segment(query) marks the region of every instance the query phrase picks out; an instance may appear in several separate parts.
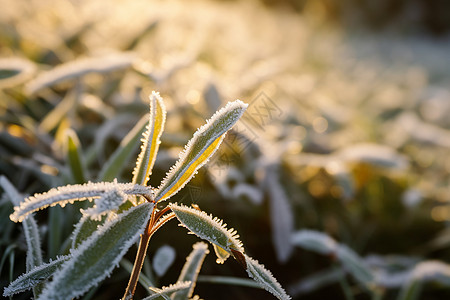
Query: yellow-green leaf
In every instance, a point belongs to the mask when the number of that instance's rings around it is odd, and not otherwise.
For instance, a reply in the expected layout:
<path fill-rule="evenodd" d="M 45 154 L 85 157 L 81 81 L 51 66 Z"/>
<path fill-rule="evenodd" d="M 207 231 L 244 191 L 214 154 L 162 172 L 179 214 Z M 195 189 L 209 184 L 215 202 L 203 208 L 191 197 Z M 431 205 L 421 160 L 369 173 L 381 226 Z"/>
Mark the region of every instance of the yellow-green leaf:
<path fill-rule="evenodd" d="M 145 185 L 149 179 L 156 157 L 160 142 L 160 137 L 164 128 L 166 114 L 166 110 L 162 99 L 158 93 L 153 92 L 150 96 L 150 114 L 149 123 L 146 131 L 143 136 L 141 150 L 140 154 L 139 154 L 136 166 L 133 172 L 133 183 Z"/>
<path fill-rule="evenodd" d="M 239 119 L 245 111 L 248 105 L 239 100 L 227 104 L 226 106 L 215 113 L 212 118 L 207 121 L 207 123 L 197 130 L 192 139 L 189 141 L 176 164 L 170 170 L 161 184 L 156 193 L 155 201 L 166 200 L 178 192 L 185 184 L 187 184 L 201 166 L 203 166 L 219 147 L 226 133 Z"/>

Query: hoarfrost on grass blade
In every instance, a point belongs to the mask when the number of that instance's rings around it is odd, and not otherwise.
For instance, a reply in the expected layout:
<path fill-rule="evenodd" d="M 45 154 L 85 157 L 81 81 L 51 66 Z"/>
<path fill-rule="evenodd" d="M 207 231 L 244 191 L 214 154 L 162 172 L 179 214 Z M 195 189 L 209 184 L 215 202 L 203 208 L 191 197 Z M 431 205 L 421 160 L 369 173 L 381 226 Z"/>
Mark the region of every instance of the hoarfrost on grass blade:
<path fill-rule="evenodd" d="M 167 299 L 170 299 L 170 295 L 176 292 L 183 291 L 190 288 L 190 287 L 192 283 L 189 281 L 181 281 L 183 282 L 179 282 L 170 285 L 161 289 L 154 288 L 150 287 L 151 292 L 152 291 L 156 293 L 152 295 L 141 300 L 148 300 L 157 299 L 161 297 L 167 296 Z"/>
<path fill-rule="evenodd" d="M 128 195 L 151 195 L 151 189 L 149 188 L 129 183 L 127 184 L 119 183 L 115 180 L 114 182 L 106 182 L 94 183 L 90 182 L 83 184 L 73 185 L 69 185 L 52 189 L 45 193 L 35 195 L 27 198 L 17 206 L 14 209 L 14 213 L 10 215 L 10 219 L 15 222 L 22 222 L 26 216 L 34 212 L 48 207 L 49 206 L 54 206 L 58 204 L 63 207 L 69 203 L 71 204 L 75 201 L 91 200 L 102 196 L 103 193 L 113 190 L 119 190 Z"/>
<path fill-rule="evenodd" d="M 190 281 L 191 283 L 189 290 L 180 291 L 172 295 L 172 300 L 183 300 L 188 298 L 192 296 L 199 273 L 204 260 L 206 256 L 209 252 L 207 244 L 202 242 L 198 242 L 193 245 L 193 249 L 187 258 L 185 263 L 180 274 L 177 282 L 181 282 Z"/>
<path fill-rule="evenodd" d="M 157 92 L 153 91 L 150 97 L 150 113 L 149 122 L 147 126 L 147 129 L 143 135 L 142 141 L 141 150 L 137 160 L 135 169 L 133 171 L 133 183 L 144 185 L 146 184 L 150 177 L 159 147 L 161 135 L 164 129 L 166 114 L 166 109 L 163 100 Z"/>
<path fill-rule="evenodd" d="M 172 204 L 168 204 L 182 225 L 201 238 L 206 240 L 224 249 L 229 253 L 231 252 L 231 248 L 240 252 L 244 252 L 242 242 L 238 240 L 239 236 L 234 229 L 227 229 L 223 221 L 202 211 L 182 205 Z"/>
<path fill-rule="evenodd" d="M 193 138 L 187 143 L 178 160 L 168 173 L 157 190 L 155 200 L 158 201 L 169 198 L 180 190 L 196 174 L 197 170 L 205 164 L 218 148 L 224 138 L 226 133 L 239 119 L 245 111 L 248 105 L 239 100 L 230 102 L 224 107 L 218 111 L 203 125 L 195 132 Z"/>
<path fill-rule="evenodd" d="M 90 73 L 106 73 L 130 67 L 135 60 L 135 55 L 132 53 L 126 52 L 124 53 L 119 53 L 111 54 L 101 57 L 82 58 L 59 65 L 49 71 L 44 72 L 40 74 L 33 80 L 28 83 L 25 88 L 27 94 L 30 95 L 35 93 L 44 88 L 52 86 L 64 81 L 83 76 Z"/>
<path fill-rule="evenodd" d="M 309 230 L 300 230 L 292 235 L 292 243 L 303 248 L 320 253 L 324 255 L 330 255 L 336 252 L 338 247 L 338 243 L 333 239 L 327 235 L 323 233 L 315 231 Z"/>
<path fill-rule="evenodd" d="M 361 258 L 358 254 L 356 254 L 352 249 L 341 243 L 338 247 L 336 254 L 338 259 L 342 264 L 345 269 L 358 281 L 368 286 L 374 283 L 375 279 L 375 276 L 366 264 Z"/>
<path fill-rule="evenodd" d="M 269 166 L 266 171 L 265 186 L 269 195 L 272 233 L 272 239 L 276 252 L 278 260 L 284 263 L 288 260 L 292 253 L 294 248 L 291 240 L 291 236 L 294 229 L 294 219 L 288 198 L 283 188 L 279 182 L 279 177 L 274 175 L 279 173 L 279 166 Z"/>
<path fill-rule="evenodd" d="M 251 258 L 245 254 L 243 254 L 245 258 L 247 265 L 247 272 L 249 276 L 259 283 L 261 287 L 268 291 L 281 300 L 287 300 L 291 299 L 291 298 L 273 276 L 270 271 L 269 271 L 261 264 L 257 261 Z"/>
<path fill-rule="evenodd" d="M 36 69 L 34 64 L 27 60 L 15 57 L 9 57 L 0 59 L 0 89 L 13 87 L 23 83 L 29 79 L 34 73 Z"/>
<path fill-rule="evenodd" d="M 135 242 L 146 226 L 153 206 L 151 203 L 145 203 L 138 206 L 133 207 L 99 227 L 97 231 L 86 240 L 79 245 L 77 249 L 72 250 L 72 258 L 61 266 L 61 269 L 55 273 L 53 281 L 48 284 L 38 299 L 69 299 L 81 296 L 91 288 L 107 277 L 118 264 L 122 257 Z"/>
<path fill-rule="evenodd" d="M 155 252 L 152 263 L 153 268 L 156 274 L 160 277 L 164 275 L 167 271 L 174 261 L 176 256 L 176 253 L 173 247 L 167 245 L 163 245 Z"/>
<path fill-rule="evenodd" d="M 27 247 L 26 264 L 27 272 L 36 266 L 41 265 L 43 261 L 42 258 L 41 242 L 38 227 L 36 222 L 34 218 L 28 216 L 23 222 L 23 226 Z M 5 194 L 14 205 L 19 205 L 23 198 L 23 197 L 12 184 L 5 176 L 0 176 L 0 186 L 4 189 Z"/>
<path fill-rule="evenodd" d="M 32 288 L 36 285 L 51 277 L 62 264 L 72 257 L 69 255 L 59 257 L 55 260 L 49 262 L 38 266 L 34 268 L 26 273 L 20 276 L 12 282 L 4 289 L 3 296 L 6 297 L 11 296 L 18 293 L 23 292 Z"/>

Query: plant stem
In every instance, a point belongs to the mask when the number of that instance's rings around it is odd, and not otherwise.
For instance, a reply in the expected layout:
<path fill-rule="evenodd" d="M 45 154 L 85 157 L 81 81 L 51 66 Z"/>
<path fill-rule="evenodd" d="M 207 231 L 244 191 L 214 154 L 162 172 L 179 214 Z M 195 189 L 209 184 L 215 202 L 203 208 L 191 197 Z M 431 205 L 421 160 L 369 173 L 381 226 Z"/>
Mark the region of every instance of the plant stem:
<path fill-rule="evenodd" d="M 148 222 L 147 226 L 144 232 L 141 236 L 137 254 L 132 271 L 127 287 L 122 300 L 130 300 L 133 298 L 139 277 L 147 250 L 150 239 L 152 234 L 151 232 L 154 222 L 153 217 L 154 219 L 154 213 L 152 213 L 152 216 Z"/>

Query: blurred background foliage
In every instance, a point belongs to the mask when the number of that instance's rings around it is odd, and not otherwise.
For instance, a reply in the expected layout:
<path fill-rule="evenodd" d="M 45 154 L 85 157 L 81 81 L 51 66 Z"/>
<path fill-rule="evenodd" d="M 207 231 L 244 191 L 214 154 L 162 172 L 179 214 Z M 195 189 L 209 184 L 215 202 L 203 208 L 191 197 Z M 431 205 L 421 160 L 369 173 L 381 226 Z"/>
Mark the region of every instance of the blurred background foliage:
<path fill-rule="evenodd" d="M 290 237 L 300 229 L 313 229 L 323 232 L 356 251 L 379 277 L 387 267 L 404 271 L 412 270 L 419 261 L 434 259 L 448 263 L 450 259 L 450 189 L 449 185 L 450 161 L 450 3 L 444 0 L 374 1 L 370 0 L 196 1 L 101 1 L 3 0 L 0 12 L 0 171 L 24 194 L 43 192 L 57 185 L 99 180 L 102 167 L 127 134 L 148 111 L 148 94 L 152 89 L 161 92 L 168 109 L 166 128 L 150 184 L 157 186 L 192 133 L 219 107 L 228 101 L 238 98 L 250 104 L 249 109 L 212 160 L 173 201 L 198 204 L 201 208 L 224 220 L 239 232 L 249 254 L 265 264 L 296 299 L 351 299 L 342 287 L 347 286 L 355 299 L 369 299 L 375 295 L 388 299 L 398 299 L 399 288 L 381 284 L 368 289 L 350 277 L 324 273 L 336 264 L 336 257 L 319 255 L 296 246 Z M 13 207 L 4 198 L 0 204 L 1 287 L 25 271 L 24 233 L 8 219 Z M 47 260 L 67 251 L 73 225 L 79 217 L 79 206 L 36 213 L 42 232 L 44 253 Z M 173 222 L 155 236 L 149 248 L 150 258 L 164 244 L 176 250 L 175 262 L 157 282 L 165 285 L 175 281 L 195 238 L 187 235 Z M 272 299 L 265 292 L 248 288 L 199 283 L 195 291 L 205 299 Z M 108 280 L 85 298 L 108 299 L 122 293 L 126 285 L 128 272 L 119 267 Z M 218 266 L 210 254 L 200 274 L 246 276 L 239 265 L 231 262 Z M 423 286 L 422 296 L 427 299 L 441 299 L 450 295 L 446 284 L 433 282 Z M 130 181 L 137 147 L 134 156 L 127 158 L 116 176 L 120 182 Z M 133 261 L 134 248 L 127 258 Z M 144 272 L 150 277 L 151 267 Z M 311 280 L 317 273 L 319 280 Z"/>

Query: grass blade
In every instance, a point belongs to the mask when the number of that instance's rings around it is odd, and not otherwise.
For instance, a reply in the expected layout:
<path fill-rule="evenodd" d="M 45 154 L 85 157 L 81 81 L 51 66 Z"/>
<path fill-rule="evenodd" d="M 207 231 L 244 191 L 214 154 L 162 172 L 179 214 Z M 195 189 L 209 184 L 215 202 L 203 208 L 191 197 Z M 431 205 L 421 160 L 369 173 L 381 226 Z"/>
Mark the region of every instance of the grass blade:
<path fill-rule="evenodd" d="M 84 164 L 82 160 L 82 152 L 80 142 L 76 133 L 71 129 L 67 129 L 65 133 L 66 136 L 65 141 L 65 150 L 67 162 L 69 166 L 71 171 L 72 177 L 75 183 L 82 183 L 86 181 L 85 176 L 86 172 Z"/>

